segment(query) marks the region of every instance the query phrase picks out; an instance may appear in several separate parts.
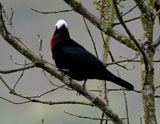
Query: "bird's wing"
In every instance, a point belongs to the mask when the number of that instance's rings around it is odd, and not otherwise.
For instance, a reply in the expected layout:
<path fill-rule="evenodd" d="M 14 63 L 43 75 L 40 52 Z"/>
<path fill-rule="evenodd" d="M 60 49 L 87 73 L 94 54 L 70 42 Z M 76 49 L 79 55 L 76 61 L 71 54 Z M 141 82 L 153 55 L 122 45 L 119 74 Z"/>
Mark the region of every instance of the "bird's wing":
<path fill-rule="evenodd" d="M 91 67 L 94 68 L 104 67 L 101 61 L 99 60 L 93 55 L 85 49 L 80 47 L 64 47 L 63 49 L 64 53 L 67 58 L 67 60 L 65 60 L 65 63 L 69 65 L 71 64 L 72 68 L 76 67 L 77 68 L 82 68 L 82 67 L 87 69 L 88 68 L 90 69 Z"/>

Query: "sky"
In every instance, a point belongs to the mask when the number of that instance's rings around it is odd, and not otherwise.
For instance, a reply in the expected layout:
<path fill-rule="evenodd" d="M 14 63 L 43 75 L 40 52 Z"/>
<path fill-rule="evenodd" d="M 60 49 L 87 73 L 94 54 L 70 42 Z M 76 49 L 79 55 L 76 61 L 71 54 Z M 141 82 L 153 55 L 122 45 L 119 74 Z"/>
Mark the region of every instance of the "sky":
<path fill-rule="evenodd" d="M 75 12 L 72 12 L 46 15 L 37 13 L 31 10 L 31 8 L 43 11 L 56 11 L 70 9 L 70 7 L 62 0 L 18 0 L 0 0 L 6 10 L 7 14 L 11 17 L 11 12 L 10 8 L 12 8 L 14 13 L 12 21 L 14 27 L 18 35 L 24 42 L 26 44 L 37 53 L 39 45 L 37 35 L 39 34 L 43 41 L 43 48 L 42 48 L 44 59 L 53 63 L 50 47 L 50 40 L 53 34 L 55 29 L 54 24 L 60 19 L 65 19 L 69 26 L 69 31 L 72 38 L 82 45 L 93 54 L 95 53 L 91 40 L 84 24 L 83 19 L 80 15 Z M 42 124 L 41 120 L 44 119 L 45 124 L 66 124 L 75 123 L 79 124 L 84 123 L 91 123 L 95 124 L 100 122 L 85 119 L 81 119 L 67 115 L 63 112 L 65 111 L 79 115 L 89 116 L 94 117 L 101 117 L 101 112 L 96 108 L 77 105 L 56 105 L 50 106 L 37 103 L 29 103 L 20 105 L 16 105 L 12 104 L 0 99 L 0 122 L 3 124 Z M 22 78 L 19 82 L 16 88 L 16 92 L 30 96 L 38 95 L 53 88 L 49 83 L 42 73 L 41 69 L 33 68 L 35 69 L 26 70 Z M 10 56 L 12 56 L 13 60 L 18 63 L 24 63 L 25 60 L 29 61 L 23 56 L 19 54 L 19 53 L 0 37 L 0 58 L 4 58 L 0 60 L 0 68 L 4 70 L 21 67 L 21 66 L 16 65 L 10 60 Z M 127 97 L 129 110 L 130 120 L 131 122 L 138 123 L 141 117 L 143 117 L 143 110 L 141 94 L 131 92 L 127 92 Z M 126 70 L 115 65 L 107 67 L 107 68 L 115 74 L 117 74 L 117 68 L 120 73 L 122 78 L 130 82 L 134 85 L 137 90 L 141 90 L 141 68 L 140 64 L 136 63 L 134 70 Z M 53 101 L 76 100 L 89 102 L 82 96 L 77 96 L 75 91 L 67 91 L 63 89 L 60 89 L 41 98 L 41 100 L 49 101 Z M 124 100 L 122 92 L 109 92 L 108 96 L 110 101 L 109 104 L 111 109 L 115 112 L 121 117 L 125 117 L 125 111 Z M 120 56 L 131 58 L 135 53 L 135 52 L 111 38 L 110 45 L 110 49 L 112 53 L 116 60 L 121 60 Z M 87 24 L 88 24 L 96 44 L 100 58 L 101 58 L 102 54 L 102 44 L 103 42 L 101 36 L 100 31 L 89 22 L 87 20 Z M 130 29 L 137 39 L 143 39 L 143 33 L 142 26 L 139 20 L 127 24 Z M 23 101 L 23 99 L 19 98 L 8 93 L 8 90 L 0 82 L 0 96 L 18 102 Z M 1 75 L 5 80 L 12 88 L 22 72 L 17 72 L 17 73 L 6 75 Z M 99 13 L 95 10 L 95 5 L 93 5 L 93 0 L 81 0 L 82 4 L 98 17 L 99 17 Z M 87 84 L 87 89 L 97 89 L 100 81 L 94 80 L 89 80 Z M 159 64 L 155 64 L 155 85 L 158 86 L 160 79 L 158 78 L 159 74 L 160 66 Z M 139 16 L 140 12 L 136 9 L 132 12 L 123 18 L 127 19 Z M 132 1 L 124 2 L 125 7 L 121 10 L 125 12 L 135 5 Z M 154 40 L 159 36 L 160 28 L 158 28 L 158 21 L 156 21 L 154 32 Z M 157 115 L 160 115 L 160 109 L 159 105 L 160 101 L 156 99 Z M 50 78 L 55 83 L 61 85 L 64 84 L 53 77 Z M 107 83 L 108 87 L 111 88 L 119 88 L 119 87 L 109 82 Z M 123 33 L 125 33 L 123 28 L 121 26 L 117 26 L 114 28 Z M 157 52 L 155 58 L 156 60 L 160 58 L 159 52 Z M 128 67 L 132 68 L 133 64 L 129 64 Z M 160 94 L 159 90 L 156 94 Z M 111 62 L 109 58 L 108 62 Z M 97 92 L 96 95 L 100 95 Z"/>

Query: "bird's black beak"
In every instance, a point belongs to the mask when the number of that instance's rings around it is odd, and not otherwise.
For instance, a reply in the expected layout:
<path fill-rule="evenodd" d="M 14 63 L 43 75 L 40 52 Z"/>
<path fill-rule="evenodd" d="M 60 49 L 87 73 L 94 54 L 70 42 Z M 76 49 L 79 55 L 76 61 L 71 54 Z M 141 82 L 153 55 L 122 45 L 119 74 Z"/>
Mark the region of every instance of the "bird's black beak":
<path fill-rule="evenodd" d="M 54 36 L 58 31 L 58 27 L 57 26 L 55 27 Z"/>

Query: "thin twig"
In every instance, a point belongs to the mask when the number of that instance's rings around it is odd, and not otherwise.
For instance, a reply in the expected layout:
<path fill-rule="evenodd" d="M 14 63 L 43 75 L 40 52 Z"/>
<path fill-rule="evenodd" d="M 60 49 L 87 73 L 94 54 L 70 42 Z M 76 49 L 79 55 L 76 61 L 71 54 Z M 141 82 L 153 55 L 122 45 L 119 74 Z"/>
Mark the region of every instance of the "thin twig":
<path fill-rule="evenodd" d="M 138 58 L 140 54 L 137 54 L 136 52 L 136 54 L 132 56 L 130 60 L 134 60 Z M 127 66 L 129 63 L 130 62 L 126 62 L 123 66 Z M 135 64 L 134 62 L 133 68 L 135 68 Z M 121 56 L 119 56 L 122 58 L 125 58 Z M 125 59 L 128 59 L 126 56 Z"/>
<path fill-rule="evenodd" d="M 23 65 L 24 66 L 24 63 L 18 63 L 14 61 L 12 55 L 10 55 L 10 58 L 11 62 L 12 62 L 16 65 Z M 33 63 L 26 63 L 25 65 L 31 65 Z"/>
<path fill-rule="evenodd" d="M 15 104 L 23 104 L 31 102 L 29 101 L 19 102 L 15 102 L 5 98 L 0 96 L 0 100 L 1 99 L 10 103 Z"/>
<path fill-rule="evenodd" d="M 121 14 L 122 17 L 126 15 L 135 9 L 138 5 L 137 3 L 136 5 L 126 12 L 122 15 Z"/>
<path fill-rule="evenodd" d="M 43 40 L 40 38 L 40 34 L 36 35 L 38 36 L 39 46 L 39 50 L 38 48 L 39 52 L 39 56 L 42 58 L 43 58 L 42 49 L 42 44 Z"/>
<path fill-rule="evenodd" d="M 24 73 L 24 70 L 23 70 L 20 76 L 16 82 L 13 88 L 14 92 L 15 90 L 15 89 L 18 83 L 22 77 Z M 24 62 L 24 66 L 25 68 L 26 61 Z"/>
<path fill-rule="evenodd" d="M 44 104 L 53 105 L 66 104 L 77 104 L 81 105 L 94 106 L 94 104 L 90 103 L 81 102 L 75 101 L 59 101 L 55 102 L 51 101 L 43 101 L 36 99 L 30 98 L 29 96 L 25 96 L 17 93 L 15 92 L 9 92 L 12 94 L 19 97 L 29 100 L 31 102 Z"/>
<path fill-rule="evenodd" d="M 72 116 L 85 119 L 94 120 L 99 120 L 97 121 L 101 120 L 105 120 L 110 121 L 112 120 L 101 118 L 97 118 L 86 116 L 78 115 L 64 111 L 64 113 L 69 115 Z"/>
<path fill-rule="evenodd" d="M 124 99 L 126 111 L 127 120 L 127 124 L 129 124 L 129 118 L 128 105 L 126 95 L 124 88 L 122 88 L 123 90 L 122 89 L 123 93 Z M 118 77 L 119 76 L 120 78 L 120 74 L 117 68 Z"/>
<path fill-rule="evenodd" d="M 137 17 L 123 21 L 126 23 L 134 21 L 141 18 L 139 15 L 138 17 Z M 122 24 L 118 22 L 119 23 L 112 23 L 112 27 Z"/>
<path fill-rule="evenodd" d="M 10 18 L 8 17 L 6 12 L 4 8 L 3 11 L 3 13 L 5 17 L 6 21 L 11 28 L 14 33 L 14 34 L 19 41 L 21 40 L 19 40 L 20 38 L 14 27 L 12 23 L 14 13 L 12 7 L 11 9 L 11 17 Z"/>
<path fill-rule="evenodd" d="M 128 106 L 126 94 L 124 90 L 123 91 L 122 89 L 124 98 L 126 111 L 127 120 L 127 124 L 129 124 L 129 115 Z"/>
<path fill-rule="evenodd" d="M 12 22 L 14 13 L 12 8 L 10 8 L 11 10 L 11 15 L 9 23 L 10 21 L 10 25 L 12 25 Z"/>
<path fill-rule="evenodd" d="M 105 64 L 106 67 L 110 65 L 112 65 L 120 63 L 131 62 L 135 62 L 133 63 L 138 62 L 138 63 L 142 61 L 138 60 L 134 60 L 130 59 L 124 59 L 126 60 L 122 60 L 108 63 Z M 160 61 L 160 60 L 154 60 L 155 63 L 159 63 Z"/>
<path fill-rule="evenodd" d="M 121 67 L 127 70 L 133 70 L 134 68 L 129 69 L 125 66 L 121 65 L 115 61 L 115 60 L 111 52 L 109 50 L 109 54 L 111 58 L 112 62 L 113 63 L 120 67 Z M 109 64 L 105 64 L 106 66 L 111 65 L 111 63 Z"/>
<path fill-rule="evenodd" d="M 103 112 L 101 116 L 100 124 L 103 124 L 104 118 L 105 116 Z M 106 121 L 108 121 L 107 119 Z"/>
<path fill-rule="evenodd" d="M 109 92 L 122 91 L 123 90 L 127 91 L 127 89 L 119 88 L 117 89 L 108 89 L 108 93 Z M 133 92 L 141 94 L 141 91 L 139 90 L 133 90 Z M 88 91 L 97 92 L 101 92 L 101 90 L 90 90 Z"/>
<path fill-rule="evenodd" d="M 52 89 L 43 93 L 39 95 L 34 96 L 30 96 L 30 98 L 39 98 L 47 94 L 55 91 L 59 89 L 64 87 L 64 85 L 63 85 L 61 86 L 60 86 L 54 89 Z"/>
<path fill-rule="evenodd" d="M 43 101 L 36 99 L 31 98 L 33 97 L 23 95 L 18 93 L 9 86 L 0 75 L 0 78 L 3 84 L 6 86 L 10 93 L 14 95 L 22 98 L 27 100 L 29 100 L 21 103 L 25 103 L 32 102 L 38 103 L 51 105 L 66 104 L 77 104 L 81 105 L 94 106 L 94 104 L 93 103 L 89 103 L 74 101 L 61 101 L 57 102 L 47 101 Z M 7 101 L 11 103 L 14 103 L 13 101 L 11 102 L 9 101 L 11 100 L 8 100 L 4 98 L 5 99 L 1 98 L 6 101 Z M 45 93 L 41 95 L 40 96 L 40 97 L 50 92 L 51 91 L 49 91 Z"/>
<path fill-rule="evenodd" d="M 6 86 L 9 91 L 13 91 L 11 87 L 9 86 L 8 85 L 0 75 L 0 79 L 5 86 Z"/>
<path fill-rule="evenodd" d="M 86 21 L 84 17 L 83 16 L 83 20 L 86 28 L 90 37 L 93 44 L 93 45 L 97 59 L 98 57 L 99 59 L 97 49 L 95 43 L 95 42 L 89 28 Z"/>
<path fill-rule="evenodd" d="M 46 12 L 38 10 L 31 8 L 31 10 L 32 10 L 39 13 L 44 14 L 55 14 L 59 13 L 70 12 L 74 10 L 72 9 L 68 10 L 64 10 L 56 11 Z"/>
<path fill-rule="evenodd" d="M 51 80 L 49 79 L 45 71 L 46 70 L 42 70 L 42 72 L 45 77 L 51 85 L 58 87 L 60 87 L 60 86 L 56 84 Z M 73 90 L 65 85 L 62 86 L 62 87 L 67 90 L 69 90 L 73 91 Z"/>
<path fill-rule="evenodd" d="M 19 68 L 15 69 L 5 70 L 0 70 L 0 73 L 5 74 L 7 74 L 17 72 L 22 71 L 36 67 L 35 66 L 35 64 L 30 64 L 32 65 L 27 65 L 24 67 Z"/>
<path fill-rule="evenodd" d="M 20 76 L 16 82 L 13 88 L 14 91 L 18 83 L 22 77 L 24 73 L 24 70 L 23 70 Z"/>

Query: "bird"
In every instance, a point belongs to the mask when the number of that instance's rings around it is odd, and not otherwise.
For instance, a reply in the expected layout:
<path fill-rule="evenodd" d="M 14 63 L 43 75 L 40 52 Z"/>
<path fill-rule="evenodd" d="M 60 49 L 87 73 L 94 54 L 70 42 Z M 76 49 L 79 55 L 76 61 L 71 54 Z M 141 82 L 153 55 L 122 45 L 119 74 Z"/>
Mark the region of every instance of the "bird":
<path fill-rule="evenodd" d="M 80 81 L 84 80 L 83 88 L 84 87 L 85 88 L 86 81 L 89 79 L 93 79 L 104 80 L 110 81 L 118 85 L 127 89 L 128 90 L 134 90 L 134 86 L 130 83 L 115 75 L 108 70 L 105 66 L 102 61 L 99 60 L 96 56 L 91 53 L 81 45 L 75 41 L 71 38 L 69 33 L 68 26 L 67 22 L 65 20 L 61 19 L 60 21 L 59 19 L 55 25 L 55 31 L 52 38 L 51 39 L 50 45 L 51 47 L 52 57 L 54 60 L 56 65 L 59 70 L 59 71 L 63 72 L 63 74 L 67 75 L 73 79 Z"/>

